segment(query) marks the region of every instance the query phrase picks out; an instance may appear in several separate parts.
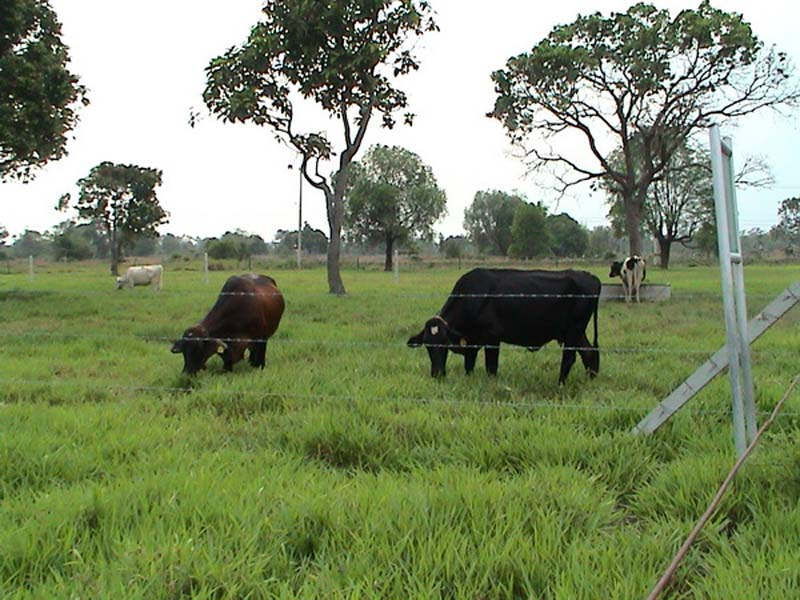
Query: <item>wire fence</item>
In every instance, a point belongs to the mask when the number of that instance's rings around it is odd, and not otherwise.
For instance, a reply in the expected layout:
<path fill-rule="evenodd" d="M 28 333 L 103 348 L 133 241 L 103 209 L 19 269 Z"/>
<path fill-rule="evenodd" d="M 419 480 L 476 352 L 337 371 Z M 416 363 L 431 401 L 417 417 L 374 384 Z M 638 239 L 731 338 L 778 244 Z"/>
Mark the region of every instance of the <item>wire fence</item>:
<path fill-rule="evenodd" d="M 437 403 L 464 406 L 496 406 L 530 410 L 547 408 L 562 410 L 590 410 L 644 413 L 650 406 L 622 406 L 618 404 L 596 403 L 586 404 L 555 401 L 497 401 L 493 399 L 416 398 L 400 395 L 395 397 L 337 394 L 253 391 L 235 394 L 266 398 L 273 397 L 351 402 L 363 400 L 420 404 Z M 449 299 L 548 300 L 598 299 L 598 294 L 510 293 L 475 294 L 395 291 L 379 291 L 358 292 L 352 296 L 369 301 L 376 298 L 398 302 L 409 299 L 435 299 L 439 302 Z M 8 323 L 0 332 L 0 339 L 26 339 L 115 341 L 133 339 L 145 342 L 170 344 L 176 341 L 176 336 L 162 333 L 60 331 L 51 326 L 46 329 L 17 331 Z M 271 338 L 229 337 L 194 337 L 195 341 L 220 341 L 246 344 L 265 343 L 285 345 L 360 349 L 370 352 L 380 349 L 400 349 L 406 346 L 405 340 L 298 339 L 279 334 Z M 31 387 L 39 386 L 70 387 L 77 389 L 104 389 L 117 392 L 170 394 L 187 393 L 200 390 L 192 387 L 125 385 L 92 381 L 55 379 L 38 380 L 0 376 L 0 384 Z M 599 350 L 603 354 L 673 355 L 683 357 L 699 358 L 711 356 L 717 348 L 699 348 L 692 342 L 664 347 L 654 344 L 643 346 L 602 346 L 602 335 Z M 116 290 L 78 289 L 60 289 L 56 292 L 31 286 L 5 290 L 12 298 L 14 294 L 63 294 L 92 297 L 114 297 L 131 298 Z M 208 287 L 165 291 L 147 296 L 137 295 L 136 300 L 147 297 L 160 301 L 166 296 L 186 297 L 197 296 L 264 296 L 254 292 L 229 292 L 217 293 Z M 593 346 L 549 345 L 527 347 L 504 344 L 503 351 L 527 352 L 532 350 L 545 352 L 582 351 L 596 350 Z M 432 347 L 454 348 L 459 351 L 498 347 L 492 344 L 426 344 Z M 294 291 L 280 294 L 286 299 L 298 298 L 333 297 L 328 292 Z M 787 347 L 758 348 L 758 353 L 767 356 L 787 356 L 795 351 Z M 672 298 L 702 299 L 721 303 L 719 296 L 711 293 L 684 293 Z M 694 409 L 691 414 L 728 415 L 730 410 Z M 800 416 L 786 411 L 781 417 Z M 748 299 L 755 300 L 763 295 L 751 294 Z M 720 323 L 720 344 L 724 338 Z M 764 293 L 763 298 L 775 297 Z M 430 317 L 422 316 L 420 322 Z"/>

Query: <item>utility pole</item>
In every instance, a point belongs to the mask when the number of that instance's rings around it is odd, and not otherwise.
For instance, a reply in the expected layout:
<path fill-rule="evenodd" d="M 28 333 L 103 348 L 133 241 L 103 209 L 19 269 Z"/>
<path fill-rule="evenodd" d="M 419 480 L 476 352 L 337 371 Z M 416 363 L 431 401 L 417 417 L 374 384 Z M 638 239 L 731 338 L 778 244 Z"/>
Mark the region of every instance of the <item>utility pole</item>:
<path fill-rule="evenodd" d="M 296 245 L 296 258 L 297 270 L 302 268 L 302 202 L 303 174 L 302 166 L 298 168 L 299 178 L 298 216 L 297 242 Z M 292 170 L 294 168 L 292 164 L 288 164 L 288 169 Z"/>

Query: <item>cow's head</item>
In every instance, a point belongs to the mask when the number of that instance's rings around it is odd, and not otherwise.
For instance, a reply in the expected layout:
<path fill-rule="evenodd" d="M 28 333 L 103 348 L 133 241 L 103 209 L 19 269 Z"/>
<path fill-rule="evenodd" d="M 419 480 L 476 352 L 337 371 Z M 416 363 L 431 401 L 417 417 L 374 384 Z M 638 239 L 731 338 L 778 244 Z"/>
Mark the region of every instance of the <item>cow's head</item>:
<path fill-rule="evenodd" d="M 613 261 L 610 267 L 609 277 L 613 278 L 614 277 L 620 277 L 621 275 L 623 265 L 623 261 Z"/>
<path fill-rule="evenodd" d="M 116 289 L 118 290 L 123 288 L 124 286 L 124 282 L 125 280 L 121 277 L 117 277 L 116 280 Z"/>
<path fill-rule="evenodd" d="M 460 348 L 459 344 L 463 338 L 458 332 L 454 331 L 442 317 L 436 316 L 427 321 L 422 331 L 408 340 L 407 345 L 412 348 L 424 345 L 431 360 L 431 376 L 437 377 L 446 375 L 446 363 L 448 355 L 448 350 Z"/>
<path fill-rule="evenodd" d="M 196 326 L 188 329 L 184 332 L 181 338 L 174 343 L 171 349 L 172 353 L 183 353 L 184 361 L 183 373 L 190 375 L 194 374 L 205 367 L 207 360 L 215 354 L 222 354 L 228 346 L 222 340 L 210 338 L 207 331 L 202 327 Z"/>

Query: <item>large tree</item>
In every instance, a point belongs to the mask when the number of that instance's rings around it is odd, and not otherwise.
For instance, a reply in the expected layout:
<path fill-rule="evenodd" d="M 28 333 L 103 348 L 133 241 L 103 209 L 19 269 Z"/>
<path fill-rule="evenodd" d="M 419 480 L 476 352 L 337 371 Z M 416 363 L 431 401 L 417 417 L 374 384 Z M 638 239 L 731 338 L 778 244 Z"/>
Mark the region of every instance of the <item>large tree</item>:
<path fill-rule="evenodd" d="M 702 225 L 708 223 L 712 227 L 705 232 L 716 235 L 714 198 L 709 150 L 695 143 L 686 142 L 677 149 L 669 160 L 662 177 L 652 182 L 642 209 L 642 225 L 658 243 L 660 268 L 668 269 L 672 247 L 676 242 L 686 246 L 692 242 L 696 233 Z M 770 168 L 762 156 L 745 156 L 742 166 L 734 176 L 737 188 L 769 187 L 774 181 Z M 609 217 L 615 230 L 627 235 L 624 203 L 612 180 L 604 180 L 603 185 L 610 194 L 610 203 Z M 612 156 L 611 164 L 620 164 L 623 160 L 622 153 L 619 148 Z M 633 169 L 645 168 L 639 162 L 640 153 L 634 153 Z"/>
<path fill-rule="evenodd" d="M 67 67 L 69 60 L 68 50 L 61 40 L 61 25 L 47 0 L 3 0 L 0 4 L 0 182 L 15 177 L 25 180 L 32 178 L 33 171 L 50 161 L 59 159 L 65 154 L 68 134 L 77 124 L 77 105 L 88 104 L 85 89 Z"/>
<path fill-rule="evenodd" d="M 778 226 L 789 239 L 795 243 L 800 243 L 800 197 L 791 197 L 782 201 L 779 207 L 778 213 L 780 220 Z"/>
<path fill-rule="evenodd" d="M 589 237 L 588 230 L 567 213 L 562 213 L 555 215 L 548 215 L 546 223 L 551 242 L 550 250 L 557 257 L 579 257 L 585 254 L 589 245 Z"/>
<path fill-rule="evenodd" d="M 512 242 L 509 248 L 509 256 L 526 259 L 544 256 L 550 252 L 551 238 L 547 226 L 547 209 L 540 203 L 530 203 L 524 202 L 517 207 L 514 216 L 511 230 L 512 234 Z"/>
<path fill-rule="evenodd" d="M 405 148 L 375 145 L 368 150 L 363 160 L 354 162 L 351 167 L 346 195 L 345 229 L 351 238 L 361 243 L 383 243 L 385 247 L 385 271 L 391 271 L 393 267 L 392 253 L 396 245 L 414 237 L 431 240 L 433 233 L 433 224 L 446 213 L 446 195 L 439 187 L 430 167 L 424 164 L 419 156 Z"/>
<path fill-rule="evenodd" d="M 525 203 L 525 199 L 517 194 L 512 194 L 496 190 L 489 191 L 479 191 L 475 194 L 472 204 L 465 209 L 463 226 L 468 233 L 473 244 L 477 246 L 479 251 L 507 256 L 511 241 L 511 228 L 515 212 L 520 205 Z"/>
<path fill-rule="evenodd" d="M 532 169 L 552 168 L 561 192 L 579 184 L 608 178 L 622 199 L 631 252 L 641 254 L 640 222 L 649 186 L 664 177 L 673 155 L 689 137 L 716 121 L 741 117 L 762 109 L 797 105 L 800 95 L 789 59 L 784 53 L 763 46 L 741 15 L 722 12 L 705 1 L 695 10 L 683 10 L 673 19 L 668 12 L 640 2 L 624 13 L 581 15 L 571 24 L 558 26 L 529 52 L 509 59 L 505 69 L 492 73 L 498 96 L 491 116 L 501 121 L 513 142 L 524 147 Z M 621 148 L 624 168 L 615 167 L 608 158 L 616 146 Z M 583 141 L 580 152 L 574 144 L 554 146 L 557 137 L 559 142 Z M 633 169 L 636 151 L 643 169 Z"/>
<path fill-rule="evenodd" d="M 118 276 L 118 266 L 125 248 L 129 247 L 141 236 L 157 236 L 157 227 L 168 222 L 168 215 L 161 206 L 156 194 L 156 187 L 161 184 L 162 174 L 160 170 L 136 166 L 103 162 L 91 169 L 88 176 L 78 181 L 79 195 L 75 205 L 80 219 L 87 223 L 93 223 L 103 231 L 109 242 L 111 253 L 111 273 Z M 59 202 L 58 209 L 65 210 L 70 208 L 70 194 L 65 194 Z"/>
<path fill-rule="evenodd" d="M 396 78 L 418 68 L 412 39 L 437 28 L 426 0 L 342 0 L 338 2 L 310 2 L 306 0 L 266 0 L 263 10 L 264 19 L 253 27 L 247 42 L 212 60 L 208 67 L 204 101 L 211 112 L 226 121 L 254 123 L 269 126 L 280 140 L 289 144 L 302 155 L 301 170 L 306 181 L 324 193 L 330 232 L 327 266 L 330 293 L 342 294 L 346 292 L 340 273 L 341 233 L 344 216 L 344 195 L 349 167 L 360 148 L 373 114 L 379 113 L 383 127 L 394 127 L 397 112 L 407 108 L 407 96 L 392 83 Z M 300 97 L 312 100 L 340 124 L 343 135 L 337 165 L 331 174 L 323 173 L 323 163 L 334 158 L 334 145 L 323 132 L 300 132 L 295 119 L 297 102 Z M 403 119 L 410 125 L 413 116 L 407 112 Z"/>

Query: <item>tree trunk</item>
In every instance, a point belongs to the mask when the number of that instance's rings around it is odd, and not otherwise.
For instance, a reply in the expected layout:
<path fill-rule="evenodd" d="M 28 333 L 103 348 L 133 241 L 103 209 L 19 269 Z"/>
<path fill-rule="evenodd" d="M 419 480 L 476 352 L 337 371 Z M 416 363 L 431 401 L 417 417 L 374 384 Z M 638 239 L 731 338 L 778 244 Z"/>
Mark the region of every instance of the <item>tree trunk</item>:
<path fill-rule="evenodd" d="M 635 195 L 631 195 L 623 198 L 624 202 L 626 230 L 629 240 L 629 251 L 631 256 L 636 255 L 642 256 L 641 218 L 642 201 Z"/>
<path fill-rule="evenodd" d="M 384 272 L 391 272 L 393 269 L 393 247 L 394 239 L 390 234 L 386 234 L 386 244 L 385 263 Z"/>
<path fill-rule="evenodd" d="M 341 232 L 343 220 L 344 207 L 343 202 L 343 192 L 338 185 L 329 201 L 329 208 L 328 212 L 329 220 L 330 240 L 328 245 L 327 262 L 327 275 L 329 287 L 329 293 L 339 295 L 346 295 L 346 290 L 341 278 L 340 267 L 341 243 Z"/>
<path fill-rule="evenodd" d="M 119 248 L 117 242 L 117 234 L 116 230 L 111 230 L 111 274 L 114 276 L 119 276 L 118 266 L 119 262 Z"/>
<path fill-rule="evenodd" d="M 670 255 L 672 240 L 665 237 L 659 236 L 658 240 L 660 255 L 660 267 L 666 270 L 669 266 Z"/>

